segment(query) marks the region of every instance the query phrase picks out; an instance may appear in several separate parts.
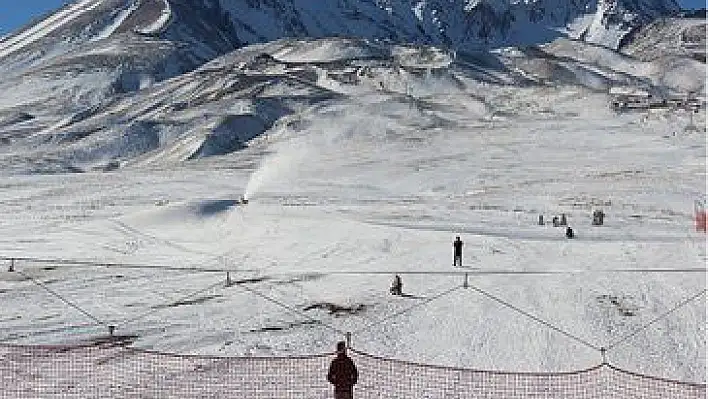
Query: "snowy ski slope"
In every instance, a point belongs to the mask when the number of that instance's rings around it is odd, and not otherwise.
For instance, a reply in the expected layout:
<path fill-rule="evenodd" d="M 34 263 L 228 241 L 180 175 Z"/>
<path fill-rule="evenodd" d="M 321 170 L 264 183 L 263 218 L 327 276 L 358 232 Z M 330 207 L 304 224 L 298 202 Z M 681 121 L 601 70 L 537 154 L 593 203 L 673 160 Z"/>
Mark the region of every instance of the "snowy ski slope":
<path fill-rule="evenodd" d="M 280 125 L 242 151 L 166 167 L 154 166 L 100 173 L 44 175 L 8 175 L 3 178 L 0 255 L 92 260 L 148 265 L 232 270 L 231 278 L 292 308 L 286 309 L 236 286 L 224 288 L 225 274 L 149 268 L 119 269 L 19 262 L 16 267 L 100 320 L 116 325 L 119 333 L 136 334 L 138 347 L 185 353 L 236 355 L 304 354 L 326 352 L 340 336 L 325 327 L 309 324 L 304 314 L 352 334 L 357 347 L 379 354 L 430 363 L 490 369 L 555 371 L 585 368 L 599 363 L 599 353 L 468 289 L 389 319 L 395 313 L 461 283 L 461 276 L 404 273 L 477 271 L 560 272 L 552 275 L 470 275 L 471 284 L 599 347 L 621 339 L 705 288 L 705 234 L 693 232 L 693 201 L 705 191 L 705 142 L 703 133 L 682 131 L 688 119 L 682 114 L 616 115 L 608 112 L 604 95 L 577 88 L 524 88 L 469 85 L 466 93 L 450 97 L 445 90 L 415 88 L 421 106 L 377 94 L 362 95 L 302 112 L 298 125 Z M 626 369 L 687 381 L 705 382 L 705 297 L 690 303 L 619 344 L 608 353 L 609 361 Z M 0 333 L 9 343 L 79 342 L 104 331 L 104 327 L 63 328 L 95 323 L 18 273 L 0 272 Z M 561 229 L 535 224 L 540 213 L 550 217 L 565 212 L 578 237 L 567 241 Z M 451 241 L 457 233 L 465 240 L 464 269 L 451 267 Z M 395 272 L 403 272 L 404 290 L 414 297 L 390 297 L 387 288 Z M 477 97 L 484 93 L 492 106 L 505 107 L 504 115 L 485 113 Z M 590 227 L 591 212 L 600 207 L 607 213 L 606 226 Z M 244 192 L 252 200 L 246 207 L 235 202 Z M 329 313 L 326 303 L 342 307 L 341 313 Z M 183 298 L 216 283 L 217 287 Z"/>
<path fill-rule="evenodd" d="M 26 344 L 87 342 L 106 333 L 106 325 L 115 325 L 117 334 L 135 336 L 135 347 L 177 353 L 237 356 L 324 353 L 349 330 L 355 347 L 373 354 L 424 363 L 510 371 L 564 371 L 586 369 L 603 361 L 597 348 L 607 347 L 607 361 L 621 368 L 655 376 L 706 384 L 706 235 L 693 230 L 694 201 L 706 195 L 705 113 L 690 116 L 685 110 L 665 108 L 618 114 L 609 111 L 609 87 L 628 86 L 705 97 L 705 64 L 684 55 L 640 57 L 641 45 L 630 56 L 564 38 L 533 47 L 513 47 L 470 53 L 352 38 L 286 39 L 249 46 L 218 57 L 237 45 L 221 8 L 194 9 L 195 19 L 186 18 L 187 3 L 157 0 L 139 3 L 150 12 L 133 11 L 129 2 L 99 22 L 88 37 L 101 39 L 63 52 L 50 38 L 57 29 L 79 29 L 69 22 L 91 17 L 90 7 L 110 4 L 106 1 L 80 2 L 1 42 L 2 69 L 0 115 L 0 256 L 28 259 L 0 265 L 0 342 Z M 572 241 L 548 221 L 564 212 L 577 236 Z M 465 243 L 463 268 L 452 266 L 452 240 L 459 234 Z M 402 275 L 406 297 L 392 297 L 387 290 L 395 273 Z M 592 212 L 600 208 L 607 214 L 605 226 L 591 226 Z M 248 21 L 278 16 L 248 8 Z M 24 58 L 27 49 L 48 50 L 46 58 Z M 431 300 L 463 283 L 466 272 L 471 286 Z M 213 10 L 221 25 L 203 23 Z M 146 37 L 133 34 L 142 26 Z"/>

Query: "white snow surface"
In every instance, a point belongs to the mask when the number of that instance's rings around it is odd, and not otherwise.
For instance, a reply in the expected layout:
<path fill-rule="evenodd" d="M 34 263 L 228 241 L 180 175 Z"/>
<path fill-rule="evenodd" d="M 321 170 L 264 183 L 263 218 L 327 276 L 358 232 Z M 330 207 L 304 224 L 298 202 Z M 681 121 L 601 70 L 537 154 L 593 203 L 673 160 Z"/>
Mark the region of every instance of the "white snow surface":
<path fill-rule="evenodd" d="M 594 15 L 589 25 L 585 28 L 586 38 L 588 42 L 602 45 L 614 49 L 618 49 L 620 41 L 625 34 L 628 33 L 628 29 L 615 24 L 609 25 L 604 24 L 602 20 L 606 19 L 607 5 L 609 2 L 598 1 L 598 10 Z"/>
<path fill-rule="evenodd" d="M 628 370 L 681 380 L 706 383 L 706 308 L 704 295 L 640 330 L 684 300 L 705 290 L 706 236 L 693 228 L 693 201 L 705 193 L 705 133 L 680 130 L 689 121 L 685 113 L 613 114 L 608 110 L 606 95 L 574 86 L 532 87 L 499 86 L 467 80 L 458 88 L 431 79 L 403 94 L 370 91 L 301 109 L 291 123 L 278 123 L 243 149 L 230 154 L 174 164 L 149 163 L 105 173 L 3 175 L 0 193 L 0 256 L 90 260 L 146 265 L 138 269 L 79 267 L 58 263 L 16 262 L 17 272 L 0 271 L 0 339 L 5 342 L 35 344 L 78 342 L 105 333 L 103 326 L 61 329 L 94 322 L 23 276 L 30 276 L 100 320 L 116 325 L 118 334 L 137 334 L 136 347 L 179 353 L 222 355 L 290 355 L 328 352 L 341 335 L 317 324 L 307 324 L 305 315 L 352 334 L 353 346 L 371 353 L 425 363 L 511 371 L 567 371 L 587 368 L 601 362 L 600 353 L 478 293 L 480 289 L 600 348 L 640 331 L 608 351 L 608 362 Z M 562 228 L 536 224 L 539 213 L 549 219 L 564 212 L 578 237 L 568 241 Z M 462 289 L 422 306 L 403 311 L 463 282 L 462 275 L 434 274 L 466 271 L 474 288 Z M 452 241 L 459 234 L 464 242 L 464 267 L 452 267 Z M 407 298 L 388 295 L 388 285 L 396 272 L 401 273 Z M 332 314 L 316 306 L 321 303 L 360 309 L 352 313 Z M 591 211 L 600 208 L 607 214 L 605 226 L 591 227 Z M 160 267 L 222 269 L 218 272 L 175 271 Z M 552 275 L 475 273 L 562 271 Z M 286 305 L 289 310 L 250 292 L 244 286 Z M 226 269 L 238 284 L 224 287 Z M 236 202 L 245 193 L 250 201 L 245 207 Z M 676 272 L 649 273 L 653 268 Z"/>
<path fill-rule="evenodd" d="M 686 57 L 663 57 L 648 61 L 643 61 L 611 50 L 607 48 L 588 45 L 583 43 L 566 39 L 558 39 L 550 43 L 540 46 L 545 51 L 556 56 L 574 58 L 583 63 L 599 67 L 606 71 L 610 71 L 636 77 L 647 78 L 654 86 L 669 88 L 676 91 L 685 92 L 693 91 L 704 95 L 706 90 L 705 79 L 695 79 L 705 73 L 705 63 Z"/>
<path fill-rule="evenodd" d="M 360 41 L 351 41 L 334 38 L 330 39 L 324 39 L 312 42 L 306 41 L 296 42 L 295 45 L 285 47 L 272 55 L 277 59 L 284 62 L 327 62 L 372 57 L 379 58 L 385 54 L 384 50 L 372 44 L 363 45 Z"/>

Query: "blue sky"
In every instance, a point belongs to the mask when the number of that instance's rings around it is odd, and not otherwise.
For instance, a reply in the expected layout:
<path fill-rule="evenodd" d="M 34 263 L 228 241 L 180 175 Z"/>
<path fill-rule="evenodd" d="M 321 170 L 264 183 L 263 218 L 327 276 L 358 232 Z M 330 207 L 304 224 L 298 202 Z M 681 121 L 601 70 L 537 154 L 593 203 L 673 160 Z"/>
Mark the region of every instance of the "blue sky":
<path fill-rule="evenodd" d="M 19 28 L 34 18 L 41 16 L 52 10 L 56 9 L 65 4 L 72 2 L 74 0 L 0 0 L 0 36 Z"/>
<path fill-rule="evenodd" d="M 73 0 L 0 0 L 0 35 L 6 34 L 20 27 L 35 17 L 41 16 L 50 11 L 72 1 Z M 678 0 L 682 7 L 687 8 L 699 8 L 707 6 L 705 0 Z"/>

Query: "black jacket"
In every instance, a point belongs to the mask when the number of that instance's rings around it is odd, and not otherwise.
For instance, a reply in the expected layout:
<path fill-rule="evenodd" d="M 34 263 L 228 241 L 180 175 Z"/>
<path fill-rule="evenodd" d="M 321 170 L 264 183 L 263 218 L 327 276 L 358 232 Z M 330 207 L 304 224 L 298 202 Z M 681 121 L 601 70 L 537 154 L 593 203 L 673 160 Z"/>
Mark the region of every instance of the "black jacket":
<path fill-rule="evenodd" d="M 349 357 L 344 354 L 338 354 L 336 358 L 332 360 L 327 377 L 328 381 L 335 386 L 335 390 L 351 390 L 353 386 L 357 383 L 358 375 L 357 369 L 353 361 Z"/>
<path fill-rule="evenodd" d="M 454 250 L 454 254 L 457 256 L 461 256 L 462 254 L 462 250 L 463 242 L 461 241 L 454 241 L 453 244 Z"/>

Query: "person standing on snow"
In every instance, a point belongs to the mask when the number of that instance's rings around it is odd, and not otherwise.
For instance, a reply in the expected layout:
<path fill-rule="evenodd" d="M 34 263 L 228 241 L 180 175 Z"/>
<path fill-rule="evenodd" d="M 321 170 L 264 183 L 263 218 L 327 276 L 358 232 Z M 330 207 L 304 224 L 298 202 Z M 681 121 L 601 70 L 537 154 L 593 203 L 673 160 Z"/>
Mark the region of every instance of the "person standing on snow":
<path fill-rule="evenodd" d="M 353 399 L 353 386 L 357 383 L 358 377 L 358 371 L 352 359 L 346 355 L 346 344 L 343 340 L 337 343 L 337 356 L 331 362 L 327 376 L 328 381 L 334 385 L 334 394 L 335 399 Z"/>
<path fill-rule="evenodd" d="M 402 281 L 400 276 L 396 274 L 393 281 L 390 291 L 392 295 L 402 295 Z"/>
<path fill-rule="evenodd" d="M 570 239 L 574 238 L 574 233 L 572 228 L 568 226 L 566 230 L 566 237 Z"/>
<path fill-rule="evenodd" d="M 454 252 L 453 266 L 457 266 L 459 262 L 459 266 L 462 267 L 462 249 L 463 243 L 460 238 L 460 236 L 457 236 L 455 241 L 453 242 Z"/>

